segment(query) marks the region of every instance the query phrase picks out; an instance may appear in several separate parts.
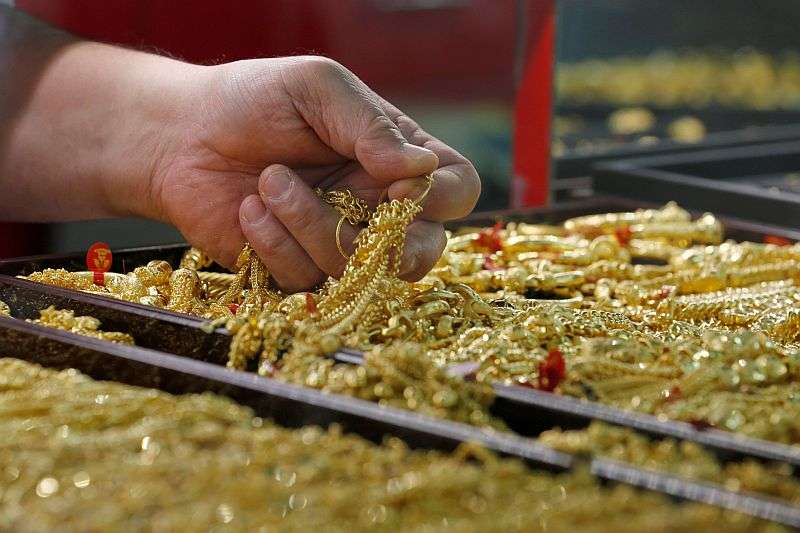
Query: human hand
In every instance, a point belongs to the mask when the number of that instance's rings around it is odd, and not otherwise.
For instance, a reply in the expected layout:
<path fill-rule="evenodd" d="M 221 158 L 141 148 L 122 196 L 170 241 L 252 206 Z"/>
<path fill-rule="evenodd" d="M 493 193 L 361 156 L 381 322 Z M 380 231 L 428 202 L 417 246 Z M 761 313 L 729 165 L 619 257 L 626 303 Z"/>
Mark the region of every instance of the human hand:
<path fill-rule="evenodd" d="M 162 155 L 151 179 L 151 199 L 165 219 L 176 225 L 193 245 L 201 247 L 223 264 L 232 265 L 245 240 L 250 242 L 281 289 L 292 291 L 307 289 L 341 273 L 346 262 L 335 245 L 335 230 L 340 215 L 316 195 L 312 189 L 349 189 L 373 208 L 384 194 L 391 199 L 418 196 L 424 186 L 424 175 L 434 171 L 434 186 L 425 201 L 423 213 L 410 225 L 401 265 L 401 277 L 418 280 L 436 263 L 446 242 L 442 222 L 464 216 L 473 209 L 481 188 L 475 168 L 453 149 L 423 131 L 413 120 L 379 97 L 343 66 L 319 56 L 242 61 L 203 69 L 203 82 L 195 97 L 196 103 L 187 114 L 181 137 Z M 358 229 L 344 223 L 341 236 L 345 248 L 351 252 Z"/>
<path fill-rule="evenodd" d="M 462 155 L 430 135 L 336 62 L 318 56 L 251 60 L 213 66 L 197 66 L 164 57 L 76 39 L 22 15 L 0 8 L 0 26 L 10 21 L 20 32 L 0 36 L 0 65 L 14 66 L 3 79 L 4 98 L 0 98 L 0 219 L 39 222 L 127 216 L 154 218 L 176 225 L 190 243 L 204 249 L 224 265 L 231 267 L 246 239 L 251 243 L 280 287 L 288 291 L 304 290 L 342 272 L 345 262 L 336 245 L 337 213 L 314 194 L 312 188 L 349 189 L 374 207 L 380 199 L 416 198 L 425 184 L 424 175 L 434 171 L 433 185 L 420 216 L 409 227 L 400 272 L 405 279 L 418 279 L 433 266 L 445 244 L 442 222 L 468 214 L 478 198 L 481 184 L 473 167 Z M 344 223 L 341 236 L 345 248 L 350 252 L 357 230 Z"/>
<path fill-rule="evenodd" d="M 474 208 L 480 191 L 479 177 L 470 162 L 450 147 L 428 134 L 402 112 L 378 96 L 348 70 L 332 60 L 318 57 L 294 57 L 243 61 L 211 67 L 199 67 L 189 76 L 191 102 L 166 138 L 150 176 L 149 201 L 156 207 L 157 216 L 177 226 L 190 243 L 203 249 L 224 265 L 231 266 L 246 239 L 250 242 L 279 286 L 286 291 L 305 290 L 341 273 L 346 262 L 336 246 L 335 235 L 339 214 L 315 194 L 314 189 L 349 189 L 374 208 L 381 198 L 416 198 L 426 185 L 423 176 L 434 171 L 433 186 L 425 201 L 423 212 L 409 227 L 401 265 L 401 277 L 411 280 L 419 279 L 436 263 L 446 243 L 442 222 L 464 216 Z M 341 234 L 343 245 L 351 253 L 358 229 L 344 223 Z"/>

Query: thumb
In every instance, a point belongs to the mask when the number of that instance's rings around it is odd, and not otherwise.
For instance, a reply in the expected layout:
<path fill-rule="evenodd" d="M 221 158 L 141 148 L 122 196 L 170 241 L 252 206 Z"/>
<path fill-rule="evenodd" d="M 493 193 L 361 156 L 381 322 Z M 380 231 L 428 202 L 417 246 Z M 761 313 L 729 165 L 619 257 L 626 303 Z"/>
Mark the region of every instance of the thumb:
<path fill-rule="evenodd" d="M 320 57 L 306 57 L 300 64 L 303 81 L 300 85 L 303 89 L 299 97 L 305 101 L 296 103 L 296 107 L 306 121 L 323 141 L 342 155 L 357 160 L 370 175 L 379 180 L 389 182 L 418 176 L 432 172 L 438 167 L 438 158 L 434 151 L 409 143 L 397 126 L 383 110 L 380 98 L 349 70 L 332 60 Z"/>

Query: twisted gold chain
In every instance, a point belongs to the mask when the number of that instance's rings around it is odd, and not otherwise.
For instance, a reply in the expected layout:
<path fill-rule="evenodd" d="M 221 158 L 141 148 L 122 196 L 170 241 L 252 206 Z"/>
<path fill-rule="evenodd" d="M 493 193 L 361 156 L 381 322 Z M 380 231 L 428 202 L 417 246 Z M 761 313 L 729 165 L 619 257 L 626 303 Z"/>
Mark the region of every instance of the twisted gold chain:
<path fill-rule="evenodd" d="M 402 352 L 442 368 L 459 363 L 473 364 L 472 377 L 479 383 L 496 381 L 553 390 L 626 408 L 719 427 L 781 442 L 800 443 L 800 392 L 791 376 L 800 375 L 798 370 L 800 246 L 723 242 L 720 224 L 709 214 L 696 220 L 674 203 L 658 209 L 580 217 L 555 227 L 510 223 L 503 227 L 464 229 L 449 236 L 445 253 L 429 275 L 413 285 L 396 279 L 407 226 L 420 211 L 424 195 L 416 200 L 396 200 L 379 205 L 357 237 L 356 247 L 340 280 L 330 280 L 314 293 L 287 296 L 270 289 L 263 265 L 248 246 L 242 251 L 237 274 L 220 275 L 153 262 L 125 276 L 113 275 L 104 288 L 93 285 L 90 276 L 50 270 L 31 275 L 31 279 L 92 291 L 222 320 L 233 334 L 229 366 L 245 370 L 253 360 L 259 372 L 310 385 L 363 396 L 368 381 L 326 357 L 343 346 L 369 351 L 373 363 L 381 357 L 394 361 L 396 346 L 406 346 Z M 398 367 L 396 376 L 381 366 L 381 394 L 369 394 L 372 399 L 435 410 L 441 407 L 433 398 L 439 390 L 424 372 L 399 390 L 384 383 L 410 379 Z M 469 403 L 483 393 L 469 387 L 451 389 L 460 397 L 441 413 L 463 420 L 480 420 L 494 425 L 484 403 Z M 322 193 L 342 214 L 363 221 L 363 205 L 345 190 Z M 203 253 L 190 249 L 182 265 L 203 265 Z M 453 396 L 443 391 L 437 398 Z"/>

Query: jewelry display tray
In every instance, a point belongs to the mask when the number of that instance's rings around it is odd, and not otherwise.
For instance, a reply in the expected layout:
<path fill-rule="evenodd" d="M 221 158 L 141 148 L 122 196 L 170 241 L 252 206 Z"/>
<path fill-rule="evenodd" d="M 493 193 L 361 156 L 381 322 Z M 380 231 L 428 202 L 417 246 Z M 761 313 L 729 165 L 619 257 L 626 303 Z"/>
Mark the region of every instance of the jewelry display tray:
<path fill-rule="evenodd" d="M 594 189 L 601 193 L 639 198 L 651 202 L 659 202 L 665 199 L 677 199 L 684 208 L 708 210 L 720 215 L 730 215 L 749 220 L 789 227 L 800 228 L 800 139 L 798 141 L 702 151 L 692 153 L 623 160 L 599 164 L 594 167 Z"/>
<path fill-rule="evenodd" d="M 582 428 L 595 419 L 631 428 L 657 439 L 669 437 L 701 443 L 724 461 L 746 458 L 789 463 L 800 471 L 800 448 L 741 437 L 714 429 L 700 430 L 687 423 L 666 421 L 589 402 L 520 387 L 495 385 L 496 400 L 491 410 L 519 435 L 482 429 L 340 395 L 329 394 L 253 374 L 224 368 L 230 338 L 224 328 L 208 332 L 201 319 L 137 304 L 31 282 L 12 276 L 46 268 L 84 269 L 82 253 L 0 261 L 0 299 L 10 306 L 13 318 L 0 317 L 0 354 L 55 368 L 75 368 L 96 379 L 111 380 L 178 393 L 217 392 L 252 408 L 256 414 L 287 426 L 340 424 L 344 429 L 378 442 L 387 434 L 402 438 L 413 447 L 451 450 L 463 442 L 475 442 L 501 454 L 519 458 L 537 467 L 557 472 L 586 464 L 599 478 L 669 494 L 675 498 L 702 502 L 740 511 L 800 528 L 800 509 L 778 500 L 730 491 L 716 484 L 692 481 L 606 459 L 571 456 L 548 448 L 529 438 L 551 428 Z M 600 198 L 551 208 L 478 214 L 461 224 L 488 224 L 497 219 L 549 223 L 584 214 L 634 209 L 632 202 L 615 198 Z M 38 311 L 52 305 L 99 318 L 104 330 L 125 332 L 134 336 L 137 346 L 128 346 L 73 334 L 20 320 L 38 317 Z M 176 265 L 186 248 L 185 244 L 115 251 L 112 271 L 125 272 L 158 257 Z M 799 237 L 792 231 L 726 219 L 727 235 L 737 239 L 759 240 L 767 235 L 793 239 Z M 362 355 L 344 350 L 334 356 L 340 361 L 359 365 Z"/>
<path fill-rule="evenodd" d="M 619 108 L 604 105 L 558 106 L 557 116 L 578 117 L 586 126 L 575 132 L 561 137 L 568 146 L 566 153 L 554 159 L 554 188 L 570 187 L 570 179 L 590 176 L 594 165 L 602 162 L 660 155 L 682 154 L 711 149 L 796 140 L 800 140 L 800 111 L 766 111 L 718 108 L 695 109 L 685 108 L 649 108 L 657 118 L 654 129 L 632 135 L 613 135 L 606 126 L 608 116 Z M 701 141 L 694 143 L 672 141 L 668 135 L 667 126 L 670 122 L 683 116 L 694 116 L 702 121 L 708 132 Z M 584 140 L 610 143 L 590 150 L 569 149 L 570 144 Z M 658 137 L 658 141 L 651 144 L 637 142 L 639 137 L 650 135 Z"/>

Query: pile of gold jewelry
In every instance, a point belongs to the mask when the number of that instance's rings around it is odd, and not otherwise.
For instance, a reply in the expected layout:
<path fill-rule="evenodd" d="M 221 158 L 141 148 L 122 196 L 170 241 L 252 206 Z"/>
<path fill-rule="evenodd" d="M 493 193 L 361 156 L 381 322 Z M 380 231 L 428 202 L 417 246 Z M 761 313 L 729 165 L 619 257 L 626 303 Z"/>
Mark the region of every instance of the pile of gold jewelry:
<path fill-rule="evenodd" d="M 559 101 L 570 104 L 609 104 L 617 106 L 642 105 L 701 108 L 711 106 L 733 107 L 747 109 L 796 109 L 800 104 L 800 55 L 794 51 L 775 56 L 754 50 L 744 49 L 735 53 L 723 54 L 698 51 L 679 52 L 659 51 L 643 57 L 620 57 L 605 59 L 596 59 L 558 65 L 556 80 Z"/>
<path fill-rule="evenodd" d="M 578 153 L 586 153 L 601 152 L 628 143 L 634 142 L 640 145 L 648 145 L 658 143 L 663 137 L 682 143 L 698 143 L 706 137 L 707 131 L 704 123 L 698 117 L 686 115 L 670 120 L 666 125 L 666 137 L 658 129 L 659 119 L 652 111 L 643 107 L 622 107 L 610 113 L 606 121 L 607 135 L 600 135 L 596 132 L 586 135 L 585 129 L 587 125 L 583 118 L 576 114 L 567 114 L 554 117 L 553 122 L 554 138 L 551 148 L 552 155 L 556 157 L 565 156 L 569 150 Z"/>
<path fill-rule="evenodd" d="M 328 531 L 433 531 L 450 528 L 456 531 L 691 531 L 721 529 L 732 532 L 783 531 L 780 527 L 729 511 L 696 504 L 678 504 L 661 495 L 637 491 L 625 485 L 602 487 L 586 471 L 560 475 L 532 471 L 516 460 L 501 459 L 481 449 L 465 445 L 452 454 L 409 450 L 400 440 L 391 437 L 380 446 L 333 429 L 310 427 L 294 430 L 280 428 L 224 398 L 209 394 L 176 397 L 154 390 L 92 380 L 72 370 L 58 372 L 13 359 L 0 359 L 0 477 L 0 529 L 7 531 L 105 531 L 149 529 L 163 531 L 308 531 L 318 527 Z"/>
<path fill-rule="evenodd" d="M 134 344 L 134 338 L 126 333 L 111 331 L 104 331 L 99 328 L 101 324 L 99 320 L 90 316 L 75 316 L 74 312 L 70 310 L 62 310 L 56 309 L 53 305 L 41 311 L 39 319 L 30 320 L 30 322 L 62 330 L 81 335 L 124 344 Z"/>
<path fill-rule="evenodd" d="M 502 426 L 487 413 L 492 395 L 486 384 L 497 382 L 544 389 L 705 426 L 709 425 L 776 441 L 800 444 L 800 309 L 800 245 L 723 242 L 721 224 L 709 213 L 693 221 L 688 212 L 671 203 L 663 208 L 578 217 L 556 226 L 515 223 L 489 228 L 463 228 L 450 236 L 446 251 L 432 272 L 418 283 L 405 283 L 396 278 L 405 227 L 421 209 L 419 201 L 405 200 L 380 205 L 358 237 L 358 246 L 340 280 L 330 280 L 314 293 L 284 295 L 269 288 L 268 274 L 249 246 L 241 253 L 237 275 L 202 271 L 210 263 L 201 251 L 190 250 L 176 271 L 160 260 L 125 275 L 113 274 L 104 288 L 92 284 L 89 275 L 53 270 L 32 274 L 29 279 L 85 290 L 102 291 L 118 297 L 199 315 L 226 324 L 233 335 L 229 365 L 290 381 L 482 425 Z M 361 368 L 333 362 L 329 355 L 343 347 L 367 351 L 366 364 Z M 476 368 L 466 381 L 445 371 L 454 363 L 471 363 Z"/>
<path fill-rule="evenodd" d="M 76 316 L 73 310 L 56 309 L 53 305 L 39 312 L 40 318 L 27 321 L 33 323 L 85 336 L 101 339 L 112 342 L 127 344 L 135 344 L 132 336 L 126 333 L 111 331 L 104 331 L 100 328 L 101 324 L 99 320 L 90 316 Z M 0 316 L 12 317 L 10 307 L 4 302 L 0 300 Z"/>
<path fill-rule="evenodd" d="M 668 472 L 685 478 L 717 483 L 734 492 L 757 493 L 782 499 L 794 505 L 800 505 L 800 481 L 796 478 L 790 465 L 783 463 L 766 465 L 750 459 L 744 461 L 723 464 L 710 452 L 696 443 L 669 439 L 654 441 L 630 429 L 613 426 L 594 421 L 587 429 L 566 431 L 555 429 L 546 431 L 537 438 L 539 442 L 552 448 L 574 455 L 601 456 L 650 470 Z"/>

